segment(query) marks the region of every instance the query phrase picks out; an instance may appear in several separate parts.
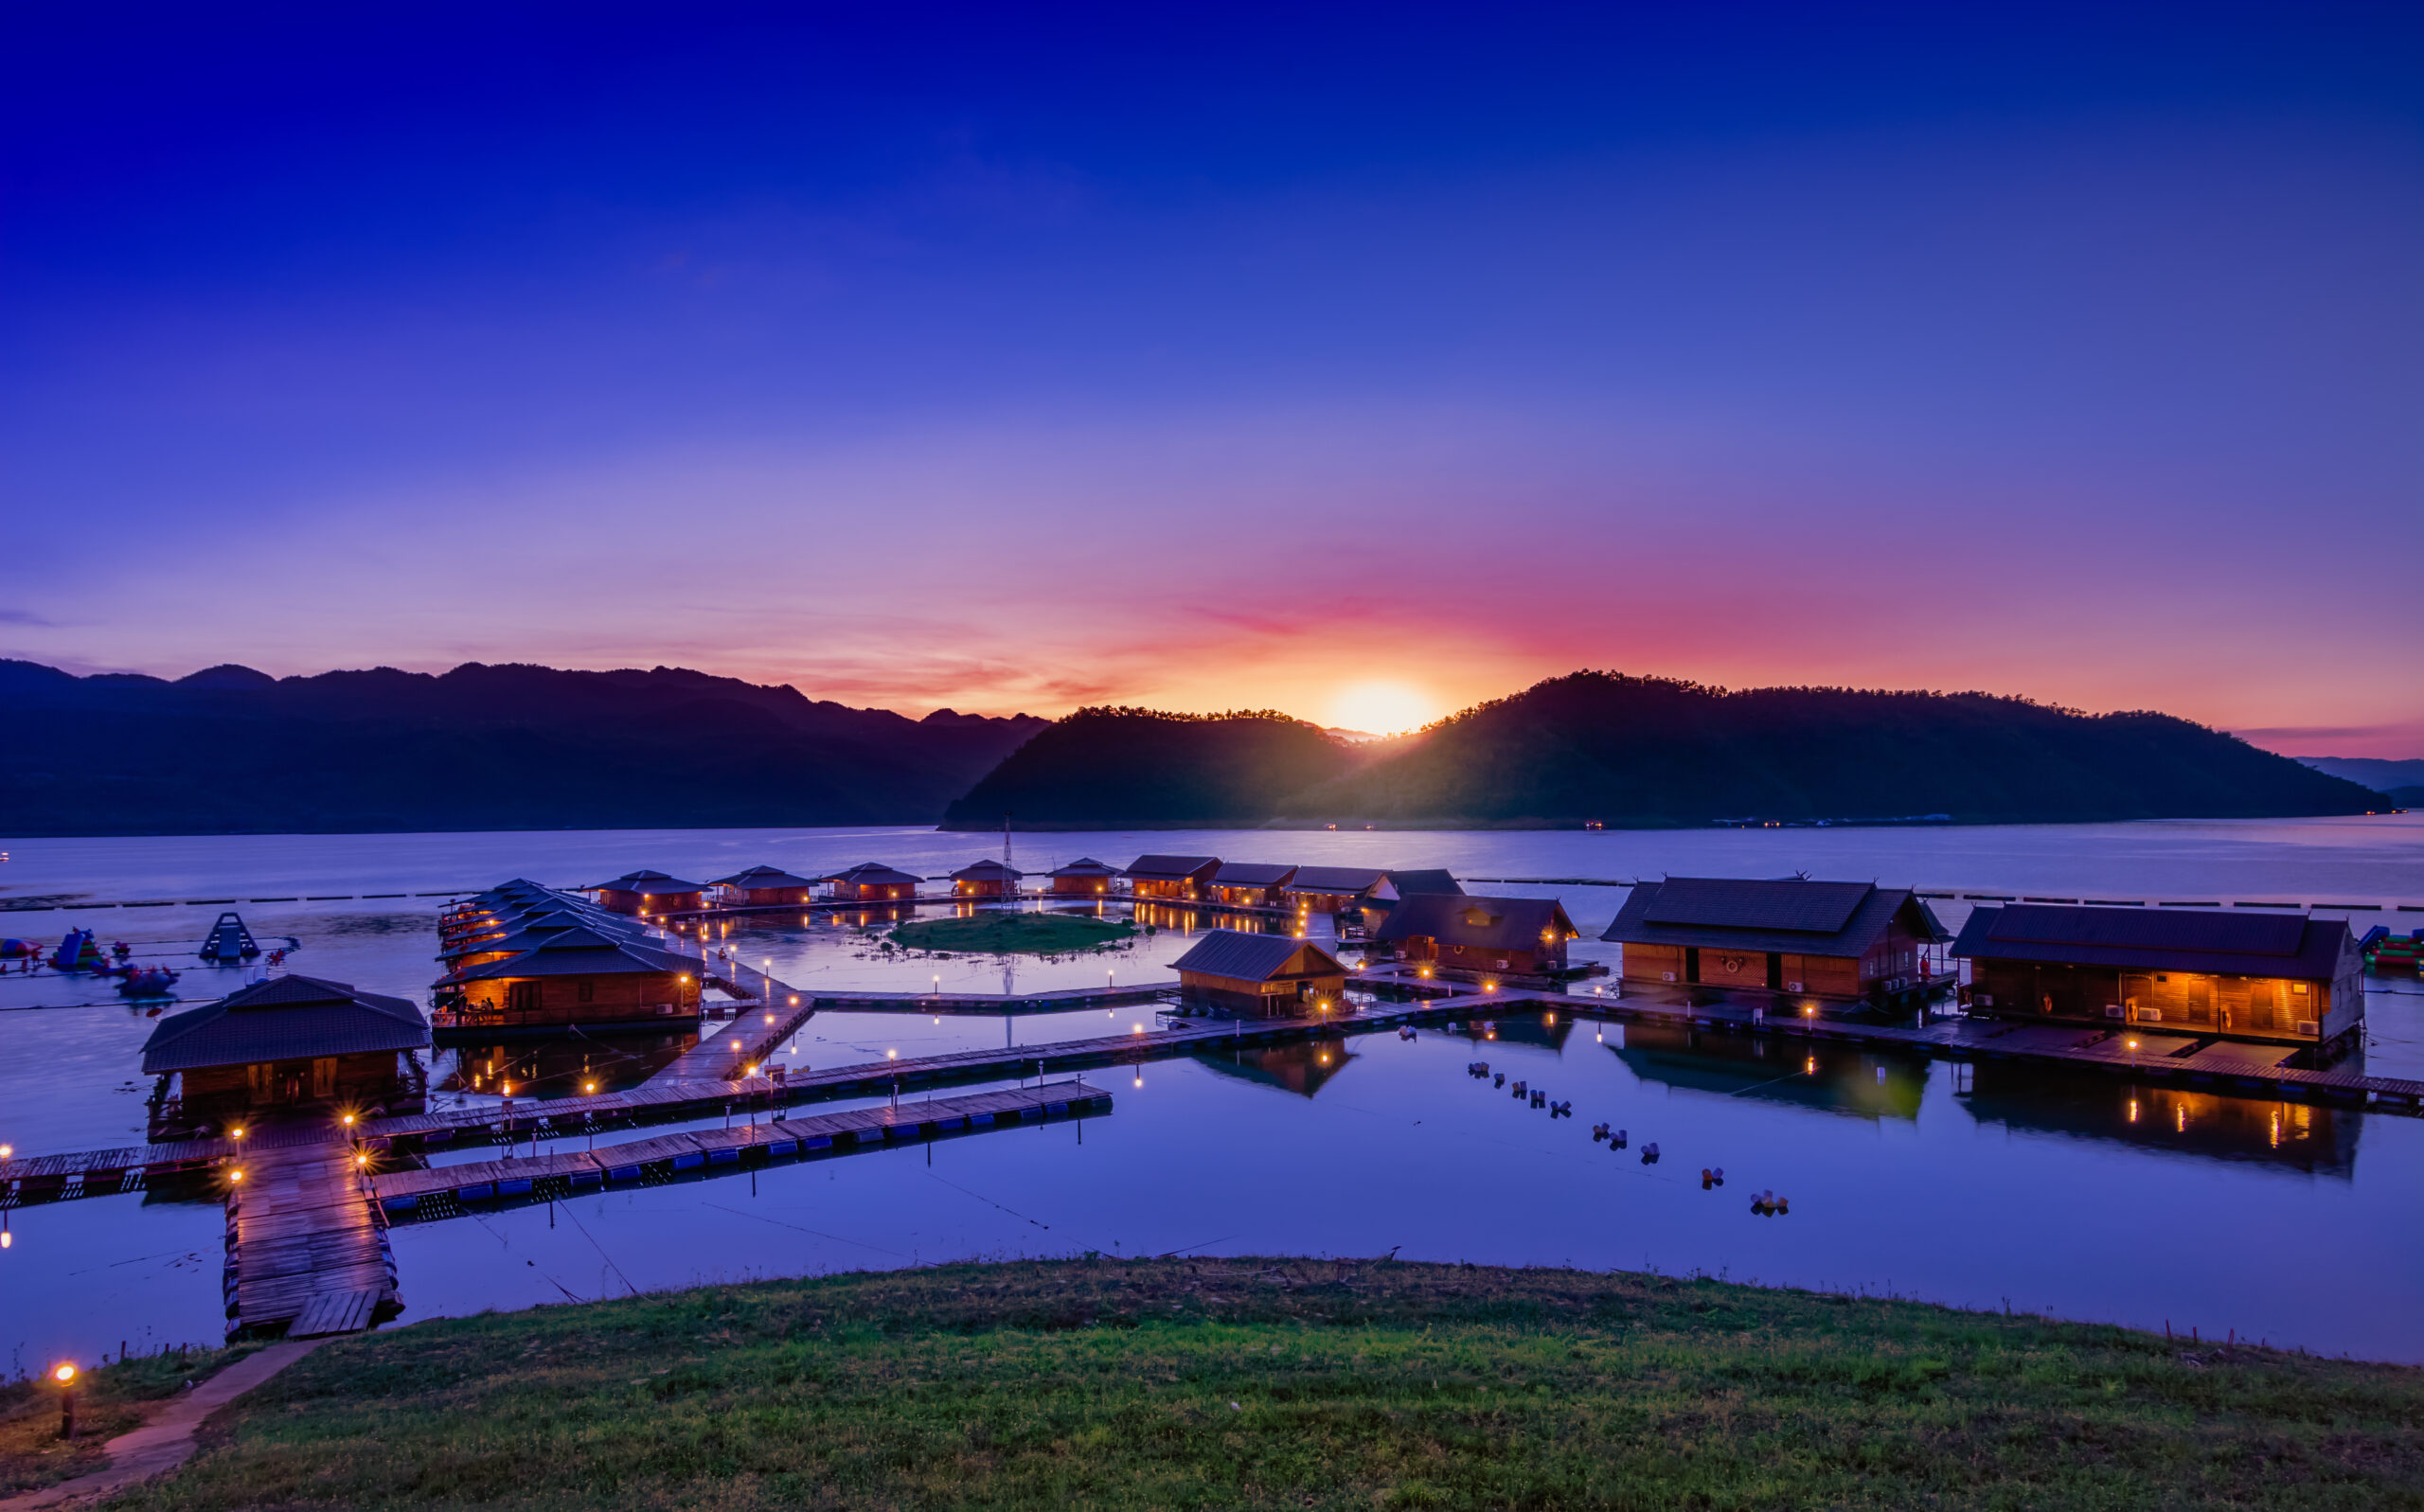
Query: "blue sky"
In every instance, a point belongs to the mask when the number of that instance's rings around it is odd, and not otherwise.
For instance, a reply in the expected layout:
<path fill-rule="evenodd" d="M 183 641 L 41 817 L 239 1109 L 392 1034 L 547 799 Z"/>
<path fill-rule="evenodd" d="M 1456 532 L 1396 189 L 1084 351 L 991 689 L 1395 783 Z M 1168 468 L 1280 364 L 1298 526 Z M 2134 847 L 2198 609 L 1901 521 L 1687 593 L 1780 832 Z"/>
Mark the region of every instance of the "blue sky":
<path fill-rule="evenodd" d="M 227 659 L 278 671 L 484 660 L 698 665 L 857 702 L 1054 712 L 1091 700 L 1336 714 L 1346 688 L 1379 681 L 1438 711 L 1584 664 L 1724 681 L 1988 687 L 2091 708 L 2161 706 L 2294 749 L 2395 756 L 2424 750 L 2416 575 L 2424 374 L 2424 27 L 2407 9 L 2301 8 L 1774 8 L 964 11 L 614 8 L 46 15 L 0 65 L 0 471 L 25 571 L 0 592 L 0 653 L 174 674 Z"/>

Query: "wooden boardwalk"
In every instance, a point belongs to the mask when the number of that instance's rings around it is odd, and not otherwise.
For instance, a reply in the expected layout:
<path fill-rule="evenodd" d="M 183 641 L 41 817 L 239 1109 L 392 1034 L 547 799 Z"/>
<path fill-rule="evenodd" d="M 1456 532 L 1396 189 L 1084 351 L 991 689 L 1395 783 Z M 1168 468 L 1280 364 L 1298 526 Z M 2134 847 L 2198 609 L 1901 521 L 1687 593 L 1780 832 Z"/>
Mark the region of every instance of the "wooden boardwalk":
<path fill-rule="evenodd" d="M 768 1162 L 813 1157 L 1064 1117 L 1106 1113 L 1112 1106 L 1110 1094 L 1074 1079 L 1027 1088 L 802 1116 L 795 1115 L 718 1130 L 688 1131 L 584 1150 L 384 1173 L 371 1182 L 376 1200 L 389 1215 L 437 1218 L 475 1210 L 482 1204 L 553 1198 L 615 1184 L 691 1173 L 706 1175 Z"/>
<path fill-rule="evenodd" d="M 308 1316 L 308 1325 L 322 1334 L 367 1326 L 381 1316 L 399 1309 L 394 1265 L 380 1217 L 349 1143 L 329 1140 L 248 1152 L 241 1165 L 233 1166 L 227 1206 L 227 1249 L 223 1289 L 230 1338 L 279 1332 Z"/>

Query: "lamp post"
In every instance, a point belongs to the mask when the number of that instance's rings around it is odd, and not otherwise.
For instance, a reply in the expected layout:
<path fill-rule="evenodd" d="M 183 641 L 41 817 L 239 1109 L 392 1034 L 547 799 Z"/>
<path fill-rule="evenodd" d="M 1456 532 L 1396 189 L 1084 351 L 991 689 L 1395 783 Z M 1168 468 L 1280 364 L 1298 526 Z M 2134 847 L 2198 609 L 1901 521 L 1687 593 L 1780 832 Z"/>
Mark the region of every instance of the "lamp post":
<path fill-rule="evenodd" d="M 62 1361 L 51 1372 L 52 1379 L 61 1387 L 61 1439 L 71 1442 L 75 1436 L 74 1403 L 74 1384 L 79 1369 L 73 1362 Z"/>

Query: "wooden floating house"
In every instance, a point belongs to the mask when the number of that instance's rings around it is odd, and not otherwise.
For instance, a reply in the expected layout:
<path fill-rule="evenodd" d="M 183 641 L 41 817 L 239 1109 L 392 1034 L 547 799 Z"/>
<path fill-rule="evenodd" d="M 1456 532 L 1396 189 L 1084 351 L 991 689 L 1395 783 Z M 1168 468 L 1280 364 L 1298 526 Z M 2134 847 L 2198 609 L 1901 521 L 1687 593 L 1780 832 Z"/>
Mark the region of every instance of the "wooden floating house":
<path fill-rule="evenodd" d="M 1205 932 L 1173 966 L 1180 977 L 1182 1000 L 1197 1005 L 1262 1017 L 1293 1017 L 1341 1005 L 1347 974 L 1344 964 L 1318 944 L 1286 936 L 1217 929 Z"/>
<path fill-rule="evenodd" d="M 1791 879 L 1772 880 L 1672 878 L 1638 883 L 1602 938 L 1622 944 L 1622 983 L 1700 987 L 1840 1002 L 1877 999 L 1950 985 L 1930 960 L 1930 949 L 1952 938 L 1925 901 L 1907 889 L 1885 889 L 1868 883 Z"/>
<path fill-rule="evenodd" d="M 498 932 L 470 934 L 441 944 L 438 958 L 452 973 L 507 959 L 572 931 L 584 930 L 651 945 L 646 931 L 633 920 L 594 909 L 561 909 L 509 917 L 502 921 Z"/>
<path fill-rule="evenodd" d="M 359 991 L 348 984 L 293 974 L 255 983 L 211 1004 L 160 1020 L 143 1048 L 143 1072 L 176 1080 L 155 1106 L 153 1138 L 173 1130 L 241 1124 L 281 1112 L 344 1108 L 364 1115 L 421 1112 L 421 1078 L 407 1058 L 433 1043 L 431 1030 L 418 1007 L 406 1000 Z"/>
<path fill-rule="evenodd" d="M 697 962 L 641 941 L 580 928 L 562 932 L 512 957 L 454 971 L 437 984 L 439 1029 L 550 1029 L 686 1026 L 699 1017 L 701 984 L 695 975 Z"/>
<path fill-rule="evenodd" d="M 829 886 L 829 896 L 835 900 L 861 902 L 886 902 L 915 899 L 920 879 L 878 863 L 868 862 L 816 881 Z"/>
<path fill-rule="evenodd" d="M 1381 869 L 1328 866 L 1302 866 L 1281 891 L 1285 905 L 1293 907 L 1300 913 L 1335 914 L 1355 906 L 1378 888 L 1385 875 Z"/>
<path fill-rule="evenodd" d="M 1435 975 L 1463 980 L 1545 980 L 1567 969 L 1567 943 L 1579 934 L 1557 899 L 1467 896 L 1460 893 L 1419 893 L 1399 898 L 1373 933 L 1374 942 L 1389 946 L 1401 960 L 1428 965 Z"/>
<path fill-rule="evenodd" d="M 658 871 L 640 870 L 582 890 L 595 894 L 597 905 L 615 914 L 661 916 L 677 912 L 696 912 L 705 907 L 705 890 L 703 884 L 683 881 Z"/>
<path fill-rule="evenodd" d="M 1212 898 L 1222 903 L 1239 906 L 1277 908 L 1284 906 L 1283 891 L 1300 868 L 1286 864 L 1222 862 L 1210 882 Z"/>
<path fill-rule="evenodd" d="M 1359 904 L 1366 931 L 1376 930 L 1391 909 L 1405 898 L 1420 895 L 1464 896 L 1462 887 L 1448 869 L 1401 869 L 1385 870 L 1381 881 Z"/>
<path fill-rule="evenodd" d="M 1121 875 L 1119 869 L 1086 856 L 1049 872 L 1050 891 L 1057 897 L 1100 898 L 1109 895 L 1112 882 Z"/>
<path fill-rule="evenodd" d="M 709 885 L 717 889 L 717 901 L 728 906 L 761 907 L 807 905 L 812 898 L 816 882 L 772 866 L 759 865 L 724 878 L 712 880 Z"/>
<path fill-rule="evenodd" d="M 988 858 L 980 860 L 950 874 L 954 896 L 957 898 L 1003 898 L 1015 896 L 1022 874 L 1001 862 Z"/>
<path fill-rule="evenodd" d="M 1971 963 L 1970 1008 L 1976 1016 L 2152 1027 L 2165 1032 L 2329 1048 L 2350 1041 L 2362 1031 L 2364 1014 L 2362 957 L 2345 922 L 2306 916 L 2022 904 L 1973 910 L 1952 952 Z"/>
<path fill-rule="evenodd" d="M 1124 871 L 1134 898 L 1177 900 L 1200 900 L 1206 898 L 1213 879 L 1222 864 L 1218 857 L 1150 854 L 1140 856 Z"/>

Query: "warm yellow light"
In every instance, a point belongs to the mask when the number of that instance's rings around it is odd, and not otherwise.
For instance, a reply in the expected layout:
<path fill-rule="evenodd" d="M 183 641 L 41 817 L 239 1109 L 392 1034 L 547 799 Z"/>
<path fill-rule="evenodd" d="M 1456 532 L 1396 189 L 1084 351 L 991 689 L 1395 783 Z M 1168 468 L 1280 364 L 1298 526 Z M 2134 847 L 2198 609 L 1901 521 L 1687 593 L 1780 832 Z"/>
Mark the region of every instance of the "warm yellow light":
<path fill-rule="evenodd" d="M 899 1058 L 897 1049 L 887 1049 L 886 1055 L 888 1059 Z"/>
<path fill-rule="evenodd" d="M 510 1097 L 512 1089 L 509 1081 L 501 1083 L 500 1090 L 502 1095 Z"/>
<path fill-rule="evenodd" d="M 356 1115 L 350 1112 L 342 1115 L 341 1121 L 345 1126 L 351 1127 L 356 1121 Z"/>
<path fill-rule="evenodd" d="M 366 1167 L 369 1163 L 369 1157 L 367 1153 L 357 1154 L 357 1167 Z"/>
<path fill-rule="evenodd" d="M 231 1138 L 240 1140 L 244 1137 L 245 1131 L 243 1128 L 240 1126 L 231 1129 L 229 1132 Z"/>
<path fill-rule="evenodd" d="M 228 1178 L 231 1183 L 241 1183 L 244 1174 L 241 1167 L 229 1170 Z"/>
<path fill-rule="evenodd" d="M 1416 729 L 1437 716 L 1437 704 L 1429 693 L 1411 684 L 1396 681 L 1369 681 L 1351 684 L 1335 694 L 1328 707 L 1329 721 L 1335 725 L 1377 735 L 1392 735 Z"/>
<path fill-rule="evenodd" d="M 745 1069 L 745 1075 L 753 1076 L 757 1075 L 759 1069 L 757 1064 L 753 1063 Z"/>
<path fill-rule="evenodd" d="M 52 1379 L 57 1382 L 63 1385 L 72 1382 L 78 1374 L 78 1367 L 71 1362 L 61 1362 L 51 1371 Z"/>
<path fill-rule="evenodd" d="M 597 1084 L 593 1081 L 583 1083 L 583 1088 L 584 1094 L 594 1094 L 597 1090 Z"/>

